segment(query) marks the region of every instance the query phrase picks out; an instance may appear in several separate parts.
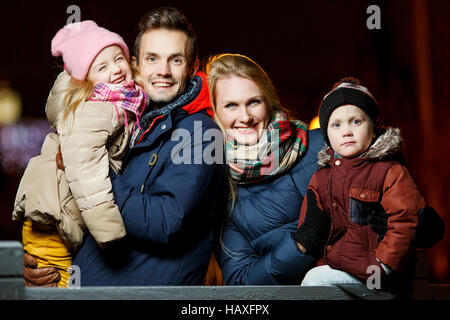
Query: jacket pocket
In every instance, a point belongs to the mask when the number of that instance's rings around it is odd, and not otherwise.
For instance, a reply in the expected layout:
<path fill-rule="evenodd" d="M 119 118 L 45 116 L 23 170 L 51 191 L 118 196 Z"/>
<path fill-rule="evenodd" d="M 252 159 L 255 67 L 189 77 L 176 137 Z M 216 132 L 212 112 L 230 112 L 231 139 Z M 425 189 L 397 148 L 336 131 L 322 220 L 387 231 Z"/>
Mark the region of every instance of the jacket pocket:
<path fill-rule="evenodd" d="M 361 188 L 351 188 L 349 194 L 349 219 L 354 223 L 360 226 L 366 225 L 369 223 L 370 219 L 376 212 L 380 210 L 384 210 L 379 201 L 380 197 L 380 192 Z"/>

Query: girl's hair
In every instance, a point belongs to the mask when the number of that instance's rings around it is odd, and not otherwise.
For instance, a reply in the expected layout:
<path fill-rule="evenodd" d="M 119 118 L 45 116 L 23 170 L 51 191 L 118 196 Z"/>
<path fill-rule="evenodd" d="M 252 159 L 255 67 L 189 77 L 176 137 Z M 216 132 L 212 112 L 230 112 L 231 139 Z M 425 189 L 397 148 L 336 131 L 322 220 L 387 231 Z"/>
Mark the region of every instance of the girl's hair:
<path fill-rule="evenodd" d="M 78 80 L 72 77 L 71 77 L 65 98 L 64 103 L 65 101 L 65 107 L 62 120 L 64 124 L 69 115 L 74 113 L 81 103 L 82 103 L 89 99 L 92 94 L 93 90 L 93 85 L 90 81 L 86 80 Z"/>
<path fill-rule="evenodd" d="M 87 78 L 84 80 L 78 80 L 71 76 L 69 83 L 69 87 L 66 91 L 66 95 L 64 100 L 65 108 L 63 114 L 62 123 L 65 123 L 70 114 L 73 114 L 80 104 L 88 100 L 91 96 L 93 92 L 94 85 Z M 144 82 L 143 82 L 137 69 L 129 64 L 133 77 L 135 83 L 140 86 L 143 87 Z"/>

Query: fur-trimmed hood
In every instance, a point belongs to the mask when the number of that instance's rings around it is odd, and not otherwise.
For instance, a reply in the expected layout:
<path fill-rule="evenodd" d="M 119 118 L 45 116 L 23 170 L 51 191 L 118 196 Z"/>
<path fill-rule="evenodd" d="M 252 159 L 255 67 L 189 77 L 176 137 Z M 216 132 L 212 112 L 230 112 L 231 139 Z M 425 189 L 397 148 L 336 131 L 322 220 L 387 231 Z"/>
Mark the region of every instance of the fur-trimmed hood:
<path fill-rule="evenodd" d="M 389 127 L 379 136 L 364 155 L 364 159 L 376 161 L 394 157 L 402 153 L 403 143 L 399 128 L 395 128 Z M 318 154 L 318 162 L 317 162 L 320 167 L 324 167 L 328 166 L 328 162 L 332 159 L 332 154 L 329 146 L 325 146 Z"/>

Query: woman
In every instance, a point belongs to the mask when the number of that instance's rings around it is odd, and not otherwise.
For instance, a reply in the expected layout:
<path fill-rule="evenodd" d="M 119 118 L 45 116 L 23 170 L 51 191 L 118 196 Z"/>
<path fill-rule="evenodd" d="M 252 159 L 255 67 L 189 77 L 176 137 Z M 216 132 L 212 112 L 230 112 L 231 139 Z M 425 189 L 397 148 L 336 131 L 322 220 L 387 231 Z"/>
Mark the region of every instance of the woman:
<path fill-rule="evenodd" d="M 308 131 L 306 125 L 299 121 L 290 120 L 288 113 L 281 105 L 270 79 L 259 65 L 247 57 L 236 54 L 224 54 L 213 57 L 207 64 L 208 82 L 215 119 L 223 131 L 225 139 L 225 149 L 229 171 L 229 177 L 231 192 L 227 216 L 222 229 L 219 246 L 216 254 L 226 285 L 258 285 L 299 284 L 304 274 L 315 265 L 315 259 L 303 253 L 305 249 L 291 237 L 291 233 L 296 232 L 301 205 L 310 180 L 317 167 L 317 154 L 325 144 L 319 130 Z"/>

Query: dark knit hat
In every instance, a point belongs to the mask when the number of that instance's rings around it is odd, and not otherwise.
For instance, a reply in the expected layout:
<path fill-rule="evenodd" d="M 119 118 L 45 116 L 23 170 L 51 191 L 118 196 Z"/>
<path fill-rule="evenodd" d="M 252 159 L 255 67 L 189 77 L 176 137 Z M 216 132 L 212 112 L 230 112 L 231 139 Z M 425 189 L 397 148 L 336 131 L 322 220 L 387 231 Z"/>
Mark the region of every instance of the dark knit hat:
<path fill-rule="evenodd" d="M 357 106 L 365 112 L 370 119 L 375 129 L 378 125 L 378 121 L 379 111 L 376 100 L 366 87 L 360 85 L 360 80 L 353 78 L 344 78 L 334 85 L 332 90 L 324 97 L 319 110 L 319 121 L 322 134 L 327 144 L 330 145 L 330 144 L 327 134 L 327 128 L 329 119 L 333 111 L 340 106 L 349 104 Z"/>

